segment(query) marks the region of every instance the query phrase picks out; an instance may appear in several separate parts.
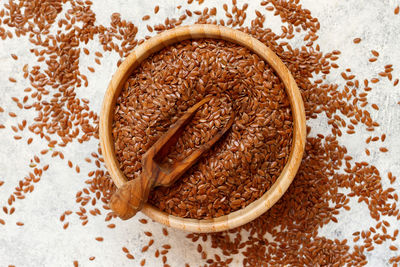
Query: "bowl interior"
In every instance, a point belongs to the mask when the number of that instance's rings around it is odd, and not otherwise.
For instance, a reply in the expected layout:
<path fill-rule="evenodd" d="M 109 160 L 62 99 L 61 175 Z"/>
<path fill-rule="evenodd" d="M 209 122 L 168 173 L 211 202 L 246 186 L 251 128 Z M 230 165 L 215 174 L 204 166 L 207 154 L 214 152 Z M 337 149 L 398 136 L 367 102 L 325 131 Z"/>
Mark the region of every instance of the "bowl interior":
<path fill-rule="evenodd" d="M 118 97 L 126 81 L 134 69 L 145 59 L 150 55 L 174 43 L 188 39 L 210 38 L 221 39 L 235 43 L 245 47 L 257 54 L 274 69 L 284 84 L 290 103 L 294 125 L 293 132 L 293 140 L 289 158 L 280 175 L 272 186 L 262 197 L 243 208 L 230 214 L 213 219 L 201 220 L 177 217 L 163 212 L 149 204 L 145 204 L 142 211 L 148 216 L 156 221 L 174 228 L 195 232 L 216 232 L 234 228 L 250 222 L 262 214 L 275 204 L 285 192 L 293 180 L 299 167 L 304 150 L 306 134 L 305 115 L 304 106 L 300 92 L 290 72 L 276 54 L 261 42 L 247 34 L 227 27 L 204 24 L 195 24 L 195 25 L 179 27 L 163 32 L 148 40 L 136 48 L 124 61 L 113 76 L 104 97 L 100 118 L 100 142 L 106 166 L 113 180 L 117 187 L 122 186 L 127 180 L 120 168 L 114 152 L 114 141 L 111 133 L 114 108 Z"/>

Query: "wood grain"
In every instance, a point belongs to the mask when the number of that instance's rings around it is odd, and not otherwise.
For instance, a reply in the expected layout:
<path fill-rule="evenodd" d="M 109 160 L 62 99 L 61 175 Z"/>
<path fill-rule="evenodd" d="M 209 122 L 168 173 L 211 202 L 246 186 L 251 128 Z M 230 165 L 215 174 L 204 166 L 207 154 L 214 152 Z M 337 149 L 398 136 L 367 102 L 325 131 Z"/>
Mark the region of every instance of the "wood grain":
<path fill-rule="evenodd" d="M 216 232 L 234 228 L 250 222 L 265 212 L 278 201 L 285 192 L 293 180 L 301 162 L 304 150 L 306 136 L 305 113 L 304 106 L 300 92 L 294 79 L 288 69 L 276 54 L 261 42 L 247 34 L 227 27 L 207 24 L 196 24 L 188 26 L 179 27 L 163 32 L 148 40 L 134 50 L 120 66 L 112 78 L 104 97 L 100 118 L 100 143 L 107 168 L 116 186 L 120 187 L 128 181 L 119 168 L 114 151 L 114 144 L 112 136 L 112 121 L 115 103 L 125 82 L 134 69 L 148 56 L 171 44 L 187 39 L 210 38 L 221 39 L 241 45 L 256 53 L 263 59 L 275 70 L 285 86 L 286 92 L 289 98 L 294 122 L 293 142 L 289 159 L 277 180 L 269 190 L 259 199 L 242 209 L 215 219 L 204 220 L 188 219 L 173 216 L 161 211 L 149 204 L 144 205 L 142 211 L 148 216 L 156 221 L 175 228 L 195 232 Z"/>

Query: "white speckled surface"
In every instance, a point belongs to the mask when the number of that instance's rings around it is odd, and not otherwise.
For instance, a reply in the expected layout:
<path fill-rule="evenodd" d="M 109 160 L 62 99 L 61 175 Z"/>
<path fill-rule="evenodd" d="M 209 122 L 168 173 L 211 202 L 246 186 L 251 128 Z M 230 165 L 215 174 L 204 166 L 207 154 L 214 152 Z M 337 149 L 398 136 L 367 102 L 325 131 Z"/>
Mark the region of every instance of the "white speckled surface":
<path fill-rule="evenodd" d="M 86 174 L 94 167 L 83 160 L 93 151 L 97 149 L 97 139 L 83 144 L 74 142 L 62 151 L 67 159 L 79 164 L 81 171 L 79 175 L 68 167 L 66 160 L 52 159 L 49 154 L 40 157 L 43 164 L 51 165 L 31 194 L 15 203 L 16 211 L 11 217 L 0 211 L 0 217 L 6 221 L 6 226 L 0 225 L 0 267 L 12 264 L 19 266 L 72 266 L 73 260 L 78 260 L 81 266 L 138 266 L 142 257 L 148 258 L 146 266 L 160 266 L 161 260 L 152 258 L 154 247 L 143 257 L 140 252 L 141 247 L 147 244 L 149 238 L 142 233 L 146 230 L 153 232 L 158 246 L 168 243 L 173 247 L 168 255 L 168 263 L 172 266 L 183 266 L 186 261 L 193 266 L 199 265 L 200 256 L 196 251 L 196 245 L 185 238 L 186 233 L 170 229 L 168 239 L 161 234 L 162 225 L 154 223 L 142 225 L 135 219 L 124 222 L 117 220 L 115 229 L 108 229 L 103 216 L 91 217 L 87 225 L 82 227 L 77 216 L 68 216 L 69 227 L 64 231 L 58 217 L 67 209 L 76 210 L 75 193 L 83 188 Z M 322 51 L 339 50 L 343 52 L 337 63 L 342 67 L 328 76 L 328 81 L 344 84 L 339 72 L 348 67 L 360 79 L 377 77 L 386 64 L 394 64 L 393 78 L 400 77 L 400 15 L 396 16 L 392 12 L 399 1 L 389 0 L 358 0 L 348 1 L 336 0 L 324 1 L 306 0 L 302 2 L 321 23 L 319 43 Z M 26 146 L 26 140 L 33 134 L 24 130 L 22 141 L 13 140 L 11 126 L 25 118 L 32 121 L 33 111 L 20 111 L 12 100 L 12 96 L 23 97 L 23 89 L 29 85 L 22 77 L 21 67 L 26 63 L 34 64 L 35 58 L 29 51 L 30 45 L 25 36 L 0 42 L 0 105 L 7 111 L 0 114 L 0 123 L 5 125 L 7 129 L 0 129 L 0 181 L 6 181 L 0 188 L 0 207 L 6 204 L 9 195 L 20 180 L 30 172 L 29 162 L 36 152 L 46 148 L 46 143 L 36 137 L 32 145 Z M 349 153 L 358 161 L 365 160 L 376 165 L 384 178 L 383 186 L 389 186 L 386 173 L 391 170 L 395 176 L 400 176 L 400 143 L 398 136 L 400 129 L 400 86 L 394 87 L 386 79 L 375 85 L 368 97 L 370 102 L 380 105 L 380 111 L 371 112 L 373 118 L 381 124 L 377 134 L 387 133 L 386 145 L 389 149 L 389 153 L 379 153 L 380 141 L 370 146 L 371 156 L 367 157 L 364 152 L 366 139 L 369 134 L 364 128 L 358 130 L 356 135 L 345 135 L 339 140 L 347 146 Z M 123 17 L 139 25 L 139 34 L 146 34 L 140 18 L 145 14 L 152 14 L 155 4 L 160 4 L 160 13 L 150 19 L 149 24 L 157 23 L 159 18 L 178 17 L 183 13 L 184 8 L 179 11 L 175 7 L 181 3 L 185 8 L 185 1 L 150 1 L 96 0 L 92 8 L 96 14 L 98 23 L 109 24 L 110 14 L 118 11 Z M 89 56 L 82 56 L 80 62 L 82 71 L 89 76 L 89 87 L 76 89 L 78 95 L 89 99 L 91 108 L 98 111 L 107 85 L 116 67 L 117 53 L 106 53 L 100 67 L 94 63 L 93 53 Z M 367 207 L 353 199 L 350 211 L 342 211 L 338 217 L 339 223 L 326 225 L 319 234 L 332 238 L 352 239 L 351 234 L 360 229 L 368 229 L 371 222 Z M 388 259 L 397 254 L 388 249 L 388 241 L 367 255 L 370 266 L 384 266 L 388 264 Z M 312 133 L 327 133 L 326 118 L 321 117 L 311 122 Z M 280 33 L 281 20 L 273 16 L 271 12 L 265 12 L 267 16 L 266 25 Z M 378 61 L 369 64 L 370 49 L 378 50 L 380 54 Z M 133 262 L 127 259 L 120 248 L 126 246 L 136 258 Z M 206 0 L 203 6 L 219 6 L 220 12 L 224 1 Z M 251 1 L 248 16 L 252 17 L 259 1 Z M 88 46 L 92 52 L 101 49 L 97 41 L 91 41 Z M 399 222 L 389 218 L 392 230 L 400 226 Z M 231 266 L 240 265 L 241 257 L 237 256 Z M 18 113 L 18 119 L 8 117 L 7 112 Z M 87 70 L 86 66 L 94 66 L 97 71 L 93 74 Z M 357 45 L 351 41 L 358 36 L 363 41 Z M 11 52 L 19 56 L 19 61 L 14 61 L 10 56 Z M 19 81 L 15 84 L 9 82 L 10 75 Z M 95 241 L 96 236 L 104 236 L 104 242 Z M 393 186 L 400 191 L 400 184 L 398 180 Z M 21 227 L 16 225 L 17 220 L 26 223 Z M 293 44 L 302 44 L 295 37 Z M 97 257 L 94 261 L 88 261 L 91 256 Z M 212 248 L 205 248 L 212 255 Z M 400 239 L 395 244 L 400 247 Z M 192 11 L 197 5 L 191 5 Z"/>

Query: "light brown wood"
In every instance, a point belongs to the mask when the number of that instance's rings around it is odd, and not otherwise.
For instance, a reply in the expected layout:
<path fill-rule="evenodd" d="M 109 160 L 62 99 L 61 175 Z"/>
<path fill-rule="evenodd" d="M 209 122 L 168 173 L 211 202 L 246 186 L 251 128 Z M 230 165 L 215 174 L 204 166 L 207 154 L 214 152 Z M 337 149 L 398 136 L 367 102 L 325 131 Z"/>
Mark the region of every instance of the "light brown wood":
<path fill-rule="evenodd" d="M 100 143 L 107 168 L 116 186 L 120 187 L 128 181 L 119 168 L 114 151 L 114 144 L 112 136 L 112 122 L 115 103 L 125 82 L 134 69 L 146 58 L 151 54 L 171 44 L 188 39 L 208 38 L 223 39 L 243 46 L 257 54 L 263 59 L 275 70 L 285 86 L 286 92 L 289 98 L 294 122 L 293 142 L 288 161 L 275 183 L 262 197 L 244 208 L 221 217 L 213 219 L 203 220 L 189 219 L 173 216 L 161 211 L 148 203 L 143 206 L 142 212 L 156 221 L 175 228 L 193 232 L 216 232 L 234 228 L 250 222 L 265 212 L 276 203 L 285 192 L 293 180 L 300 165 L 304 150 L 306 136 L 305 113 L 304 106 L 300 92 L 294 79 L 285 65 L 275 53 L 261 42 L 247 34 L 224 26 L 197 24 L 188 26 L 179 27 L 163 32 L 148 40 L 134 50 L 120 66 L 112 78 L 104 97 L 100 118 Z"/>
<path fill-rule="evenodd" d="M 160 186 L 169 186 L 172 184 L 192 166 L 193 166 L 203 153 L 210 149 L 226 132 L 232 126 L 234 119 L 234 113 L 232 112 L 229 120 L 210 140 L 202 145 L 188 156 L 181 161 L 166 165 L 158 164 L 169 152 L 170 147 L 175 144 L 179 137 L 183 132 L 185 127 L 190 121 L 201 106 L 212 99 L 211 95 L 202 100 L 187 110 L 183 116 L 179 118 L 177 122 L 171 126 L 169 130 L 160 137 L 146 153 L 142 156 L 142 172 L 140 177 L 126 183 L 117 190 L 113 195 L 110 201 L 110 207 L 120 218 L 125 220 L 133 217 L 136 213 L 142 209 L 143 205 L 147 202 L 150 191 L 155 187 Z"/>

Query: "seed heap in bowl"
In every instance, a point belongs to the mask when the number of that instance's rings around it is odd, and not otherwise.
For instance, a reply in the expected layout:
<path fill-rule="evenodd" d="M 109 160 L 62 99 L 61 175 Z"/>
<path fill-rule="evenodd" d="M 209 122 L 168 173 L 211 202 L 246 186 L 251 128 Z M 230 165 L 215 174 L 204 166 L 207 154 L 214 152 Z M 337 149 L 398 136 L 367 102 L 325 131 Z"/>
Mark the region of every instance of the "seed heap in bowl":
<path fill-rule="evenodd" d="M 116 155 L 121 169 L 128 179 L 133 179 L 141 174 L 141 157 L 170 126 L 189 108 L 209 94 L 228 96 L 232 102 L 232 107 L 236 115 L 230 131 L 194 166 L 173 185 L 167 188 L 157 188 L 151 193 L 149 202 L 167 213 L 182 217 L 204 219 L 219 217 L 242 208 L 259 198 L 270 188 L 281 172 L 288 159 L 292 140 L 292 119 L 289 101 L 283 84 L 268 64 L 247 49 L 235 44 L 220 40 L 200 39 L 202 40 L 188 40 L 166 48 L 145 60 L 130 76 L 117 101 L 114 118 L 113 131 Z M 200 136 L 202 141 L 211 137 L 211 132 L 196 130 L 185 143 L 185 147 L 190 147 Z M 217 112 L 219 105 L 210 103 L 211 112 Z M 178 154 L 171 154 L 169 160 L 177 161 Z M 204 121 L 199 120 L 198 127 L 203 127 Z M 216 118 L 216 124 L 221 122 Z"/>
<path fill-rule="evenodd" d="M 203 104 L 196 112 L 192 119 L 184 129 L 183 133 L 178 139 L 175 145 L 171 147 L 169 153 L 163 158 L 158 159 L 162 164 L 169 165 L 181 161 L 191 155 L 195 151 L 199 149 L 202 145 L 207 143 L 228 124 L 233 113 L 232 106 L 229 97 L 225 95 L 217 95 L 211 99 L 208 103 Z"/>

